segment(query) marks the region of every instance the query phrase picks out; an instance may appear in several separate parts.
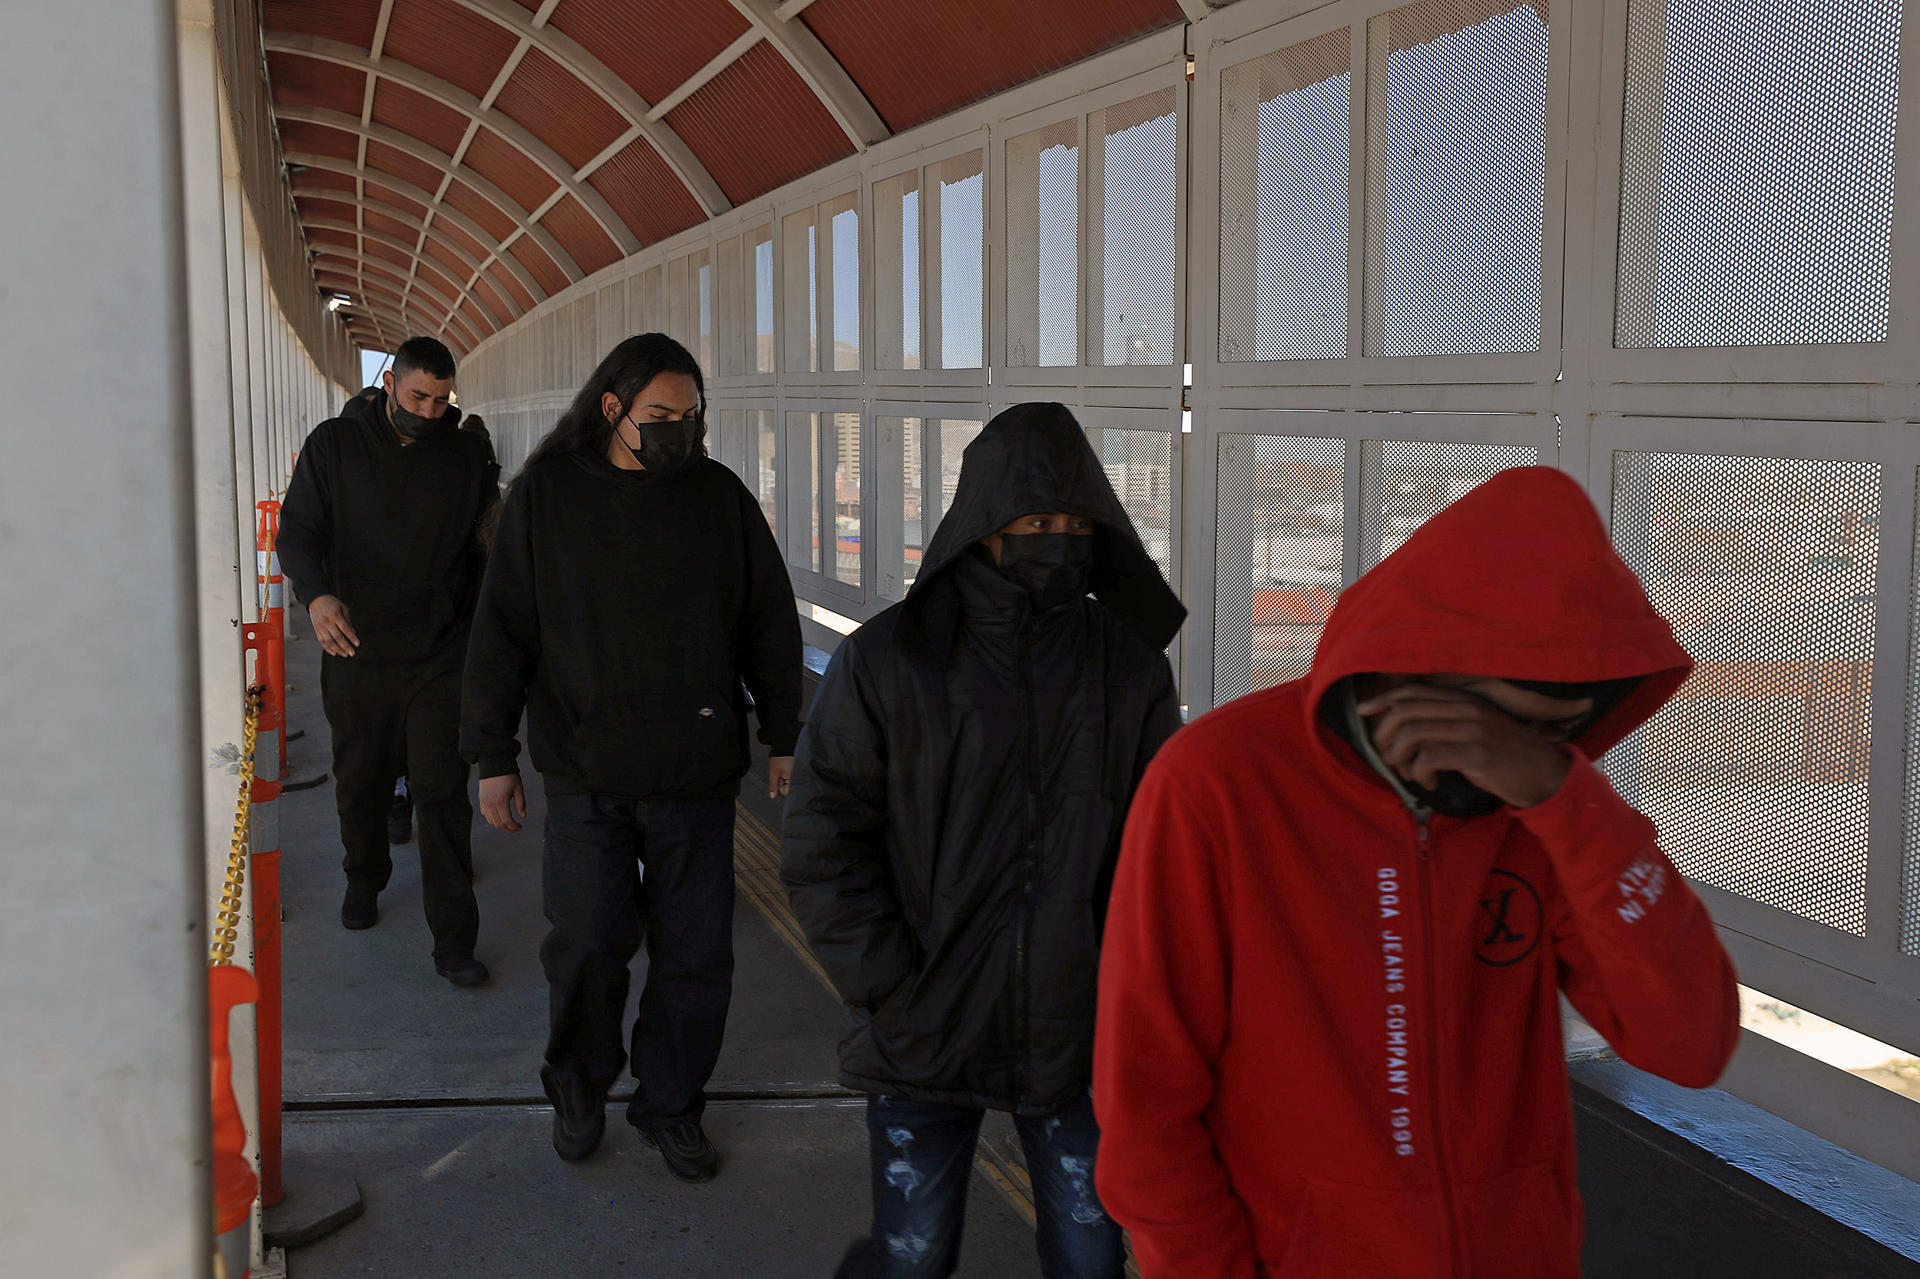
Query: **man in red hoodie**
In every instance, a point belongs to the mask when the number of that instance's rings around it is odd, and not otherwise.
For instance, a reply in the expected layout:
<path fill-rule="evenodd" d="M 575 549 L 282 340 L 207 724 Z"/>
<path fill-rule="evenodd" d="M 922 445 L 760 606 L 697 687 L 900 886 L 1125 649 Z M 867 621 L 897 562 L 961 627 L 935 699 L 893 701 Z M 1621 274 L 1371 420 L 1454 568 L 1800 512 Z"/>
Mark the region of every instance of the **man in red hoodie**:
<path fill-rule="evenodd" d="M 1126 1227 L 1146 1278 L 1578 1279 L 1581 1228 L 1558 992 L 1631 1063 L 1688 1086 L 1708 1086 L 1725 1066 L 1738 1034 L 1735 976 L 1702 905 L 1656 843 L 1653 823 L 1622 800 L 1592 761 L 1652 715 L 1684 681 L 1692 664 L 1613 547 L 1584 491 L 1558 470 L 1528 467 L 1499 474 L 1446 509 L 1341 596 L 1307 677 L 1223 706 L 1176 736 L 1151 765 L 1129 816 L 1101 957 L 1094 1089 L 1102 1136 L 1096 1183 L 1104 1205 Z"/>

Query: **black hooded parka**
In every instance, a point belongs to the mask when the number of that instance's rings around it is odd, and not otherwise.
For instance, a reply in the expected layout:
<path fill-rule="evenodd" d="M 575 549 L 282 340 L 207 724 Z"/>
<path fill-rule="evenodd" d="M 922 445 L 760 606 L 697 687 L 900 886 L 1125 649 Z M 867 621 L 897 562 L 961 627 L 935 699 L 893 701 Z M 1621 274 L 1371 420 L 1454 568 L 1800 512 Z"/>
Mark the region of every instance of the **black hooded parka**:
<path fill-rule="evenodd" d="M 840 645 L 799 742 L 783 832 L 782 877 L 813 948 L 849 1009 L 840 1047 L 841 1081 L 859 1091 L 1045 1116 L 1085 1093 L 1090 1077 L 1099 935 L 1129 800 L 1153 754 L 1179 726 L 1177 695 L 1165 651 L 1186 613 L 1143 547 L 1083 431 L 1061 404 L 1023 404 L 1000 414 L 966 450 L 958 489 L 906 601 L 878 615 Z M 979 540 L 1024 515 L 1062 510 L 1096 522 L 1092 594 L 1036 615 L 1025 587 L 1003 575 Z"/>

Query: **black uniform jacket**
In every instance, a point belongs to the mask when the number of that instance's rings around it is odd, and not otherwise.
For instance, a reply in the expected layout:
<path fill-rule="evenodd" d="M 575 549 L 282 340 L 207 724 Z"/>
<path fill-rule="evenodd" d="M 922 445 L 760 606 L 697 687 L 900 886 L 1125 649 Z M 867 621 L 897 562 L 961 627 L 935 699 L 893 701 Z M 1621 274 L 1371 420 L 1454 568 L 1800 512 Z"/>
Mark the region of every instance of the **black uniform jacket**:
<path fill-rule="evenodd" d="M 460 662 L 486 558 L 478 533 L 498 499 L 498 467 L 486 442 L 458 428 L 459 410 L 450 407 L 433 435 L 404 446 L 384 415 L 384 395 L 349 400 L 338 417 L 319 424 L 304 441 L 282 510 L 277 547 L 283 568 L 302 604 L 330 594 L 342 600 L 361 643 L 353 662 Z"/>
<path fill-rule="evenodd" d="M 1129 799 L 1152 755 L 1179 725 L 1174 679 L 1164 652 L 1185 613 L 1141 543 L 1084 434 L 1062 405 L 1020 405 L 998 416 L 967 449 L 953 508 L 940 525 L 908 599 L 865 624 L 835 654 L 800 742 L 783 835 L 782 877 L 814 949 L 849 1008 L 841 1045 L 841 1078 L 850 1088 L 926 1101 L 1045 1115 L 1084 1093 L 1089 1081 L 1100 927 Z M 1063 510 L 1096 520 L 1095 594 L 1035 616 L 1024 589 L 1002 575 L 978 540 L 1021 515 Z"/>

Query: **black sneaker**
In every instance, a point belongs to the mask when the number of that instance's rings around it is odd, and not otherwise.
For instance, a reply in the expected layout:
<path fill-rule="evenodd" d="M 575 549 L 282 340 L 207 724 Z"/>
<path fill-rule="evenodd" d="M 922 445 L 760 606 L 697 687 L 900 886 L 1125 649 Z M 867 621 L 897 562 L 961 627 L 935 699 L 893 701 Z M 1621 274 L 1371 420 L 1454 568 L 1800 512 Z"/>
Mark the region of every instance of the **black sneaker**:
<path fill-rule="evenodd" d="M 404 795 L 396 795 L 391 803 L 387 820 L 387 835 L 390 845 L 401 845 L 408 842 L 412 835 L 412 825 L 411 821 L 412 807 L 410 798 Z"/>
<path fill-rule="evenodd" d="M 371 928 L 377 923 L 379 916 L 377 903 L 378 893 L 373 890 L 358 887 L 349 884 L 341 908 L 341 921 L 344 927 L 350 930 L 362 930 Z"/>
<path fill-rule="evenodd" d="M 437 974 L 448 980 L 456 987 L 473 987 L 486 983 L 490 978 L 490 972 L 484 964 L 472 955 L 466 955 L 445 959 L 435 958 L 435 969 Z"/>
<path fill-rule="evenodd" d="M 552 1142 L 556 1153 L 567 1162 L 579 1162 L 593 1154 L 602 1140 L 605 1130 L 605 1103 L 591 1087 L 572 1075 L 558 1075 L 542 1070 L 543 1087 L 553 1105 Z"/>
<path fill-rule="evenodd" d="M 645 1141 L 660 1151 L 669 1170 L 680 1180 L 697 1183 L 711 1180 L 717 1173 L 718 1155 L 697 1119 L 680 1119 L 658 1128 L 642 1129 L 641 1134 Z"/>

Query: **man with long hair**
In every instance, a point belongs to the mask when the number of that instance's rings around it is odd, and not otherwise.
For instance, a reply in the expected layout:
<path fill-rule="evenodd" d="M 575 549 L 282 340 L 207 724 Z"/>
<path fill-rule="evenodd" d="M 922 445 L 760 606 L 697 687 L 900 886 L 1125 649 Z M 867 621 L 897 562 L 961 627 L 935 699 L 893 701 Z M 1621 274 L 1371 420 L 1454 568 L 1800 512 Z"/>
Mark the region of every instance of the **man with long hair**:
<path fill-rule="evenodd" d="M 401 344 L 378 392 L 349 399 L 339 416 L 317 426 L 302 447 L 284 506 L 277 550 L 323 649 L 323 706 L 331 731 L 336 794 L 347 884 L 340 917 L 346 929 L 368 929 L 378 921 L 378 896 L 390 879 L 389 825 L 396 777 L 404 774 L 418 818 L 422 891 L 437 973 L 459 987 L 485 983 L 489 970 L 474 955 L 479 912 L 473 891 L 468 767 L 457 749 L 460 671 L 485 557 L 478 535 L 498 497 L 498 468 L 485 441 L 458 429 L 460 412 L 450 404 L 456 365 L 445 345 L 419 336 Z"/>
<path fill-rule="evenodd" d="M 716 1174 L 719 1159 L 700 1122 L 731 999 L 734 799 L 749 762 L 745 685 L 771 755 L 769 793 L 785 790 L 799 724 L 801 645 L 791 585 L 759 503 L 730 470 L 705 456 L 704 384 L 697 362 L 676 340 L 653 332 L 624 340 L 605 358 L 512 484 L 497 528 L 467 663 L 461 745 L 479 767 L 482 816 L 499 829 L 516 832 L 526 811 L 516 732 L 525 709 L 531 758 L 546 787 L 544 902 L 551 929 L 541 951 L 552 1003 L 542 1082 L 554 1106 L 553 1146 L 569 1162 L 587 1158 L 602 1140 L 606 1094 L 628 1057 L 621 1034 L 631 963 L 644 934 L 649 963 L 629 1053 L 636 1088 L 626 1116 L 680 1179 L 703 1182 Z"/>

